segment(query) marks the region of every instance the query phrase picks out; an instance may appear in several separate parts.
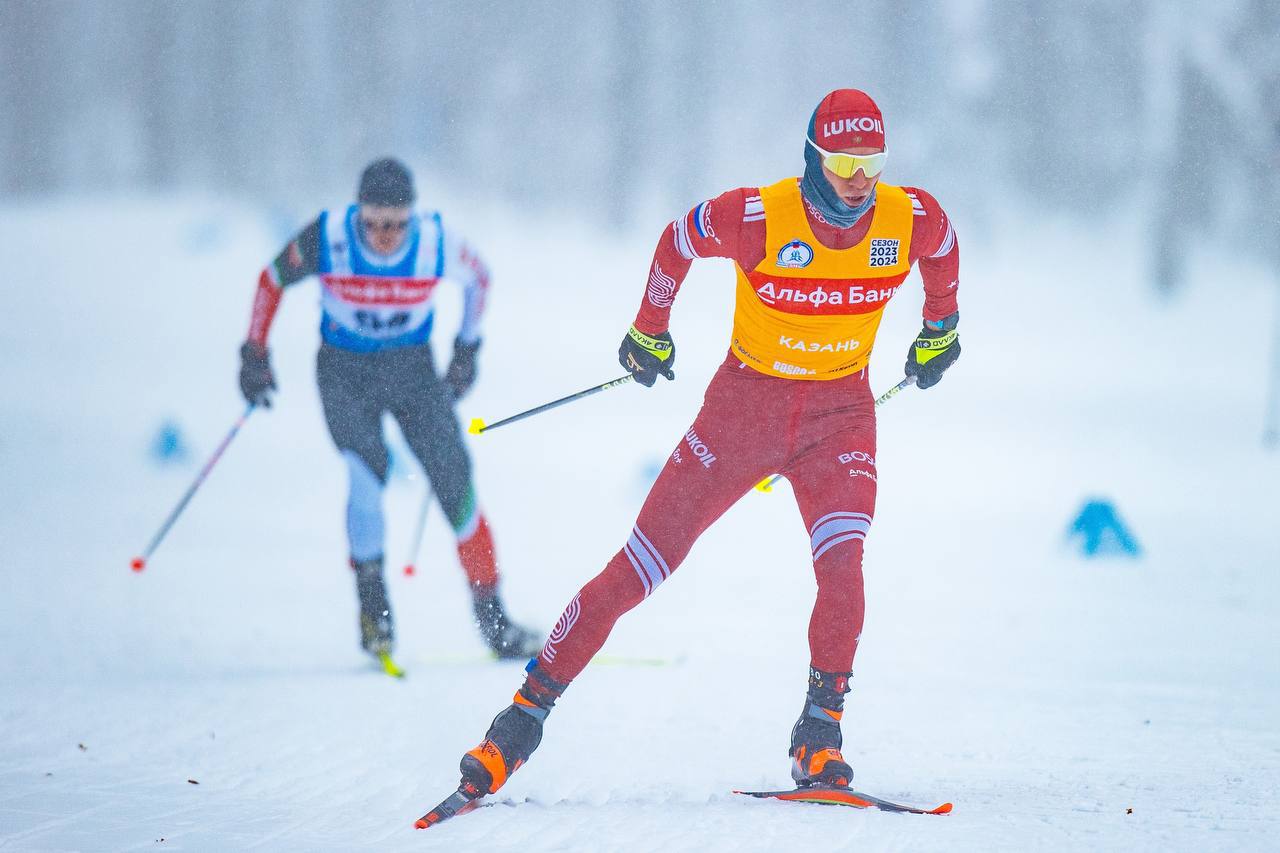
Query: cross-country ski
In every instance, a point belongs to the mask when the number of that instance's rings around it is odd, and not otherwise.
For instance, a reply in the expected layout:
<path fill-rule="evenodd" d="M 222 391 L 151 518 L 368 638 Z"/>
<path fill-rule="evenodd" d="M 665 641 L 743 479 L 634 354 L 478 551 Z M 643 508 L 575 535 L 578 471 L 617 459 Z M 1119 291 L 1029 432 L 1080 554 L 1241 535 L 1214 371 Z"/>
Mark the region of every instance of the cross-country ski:
<path fill-rule="evenodd" d="M 734 793 L 756 798 L 801 803 L 844 806 L 858 808 L 873 808 L 890 812 L 918 814 L 949 814 L 953 808 L 953 803 L 945 802 L 933 808 L 918 807 L 891 802 L 862 792 L 839 786 L 808 786 L 776 791 L 734 791 Z"/>

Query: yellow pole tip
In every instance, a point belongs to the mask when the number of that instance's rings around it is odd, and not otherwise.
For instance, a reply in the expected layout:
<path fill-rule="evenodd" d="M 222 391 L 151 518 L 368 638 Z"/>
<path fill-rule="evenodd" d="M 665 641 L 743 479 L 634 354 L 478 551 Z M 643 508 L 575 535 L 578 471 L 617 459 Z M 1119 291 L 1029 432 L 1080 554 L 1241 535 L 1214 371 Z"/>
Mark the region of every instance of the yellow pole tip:
<path fill-rule="evenodd" d="M 772 491 L 772 475 L 757 483 L 754 488 L 758 491 L 765 493 L 768 493 Z"/>
<path fill-rule="evenodd" d="M 479 418 L 473 418 L 470 422 L 467 430 L 469 434 L 478 435 L 482 433 L 486 426 L 484 420 Z"/>

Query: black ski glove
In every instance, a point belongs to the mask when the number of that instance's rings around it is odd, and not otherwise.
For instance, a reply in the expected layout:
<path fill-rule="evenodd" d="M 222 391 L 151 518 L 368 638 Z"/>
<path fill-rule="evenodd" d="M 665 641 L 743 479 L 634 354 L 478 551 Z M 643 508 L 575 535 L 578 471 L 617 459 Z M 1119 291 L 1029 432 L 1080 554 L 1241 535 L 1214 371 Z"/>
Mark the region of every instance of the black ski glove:
<path fill-rule="evenodd" d="M 444 381 L 451 391 L 455 400 L 461 399 L 469 390 L 475 381 L 477 372 L 476 357 L 482 342 L 478 339 L 471 343 L 464 343 L 459 339 L 454 341 L 454 351 L 446 371 Z"/>
<path fill-rule="evenodd" d="M 630 372 L 637 382 L 646 387 L 653 387 L 659 374 L 671 381 L 675 380 L 673 368 L 675 351 L 671 336 L 667 331 L 653 337 L 640 332 L 633 324 L 623 339 L 619 349 L 619 363 Z"/>
<path fill-rule="evenodd" d="M 271 398 L 269 392 L 277 390 L 269 359 L 269 351 L 265 346 L 247 340 L 239 350 L 242 361 L 239 376 L 239 382 L 242 393 L 247 402 L 267 408 L 271 408 Z"/>
<path fill-rule="evenodd" d="M 946 369 L 959 358 L 961 350 L 956 329 L 959 313 L 955 312 L 936 324 L 926 323 L 909 351 L 904 371 L 908 377 L 915 376 L 919 389 L 926 389 L 938 383 Z"/>

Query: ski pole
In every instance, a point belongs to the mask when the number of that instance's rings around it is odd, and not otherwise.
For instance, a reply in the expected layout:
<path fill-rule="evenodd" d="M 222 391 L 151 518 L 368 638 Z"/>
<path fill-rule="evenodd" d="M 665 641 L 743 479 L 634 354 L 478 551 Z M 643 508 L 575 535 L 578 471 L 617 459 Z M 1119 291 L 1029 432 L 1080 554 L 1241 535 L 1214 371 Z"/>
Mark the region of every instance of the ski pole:
<path fill-rule="evenodd" d="M 875 400 L 874 406 L 878 407 L 883 404 L 896 395 L 905 388 L 915 384 L 917 380 L 917 376 L 908 376 L 888 390 Z"/>
<path fill-rule="evenodd" d="M 416 559 L 420 552 L 430 505 L 435 492 L 428 477 L 426 483 L 426 489 L 418 518 L 408 561 L 404 567 L 403 572 L 406 577 L 413 577 L 416 573 Z M 458 398 L 452 391 L 448 391 L 450 406 L 456 405 Z"/>
<path fill-rule="evenodd" d="M 878 397 L 873 405 L 877 408 L 889 400 L 902 390 L 916 383 L 916 376 L 908 376 Z M 771 491 L 775 483 L 783 477 L 780 473 L 767 477 L 755 486 L 756 490 L 767 493 Z"/>
<path fill-rule="evenodd" d="M 146 562 L 162 541 L 217 462 L 255 408 L 255 404 L 250 403 L 236 421 L 191 485 L 140 556 L 134 558 L 131 562 L 131 567 L 134 572 L 141 572 L 146 567 Z"/>
<path fill-rule="evenodd" d="M 433 489 L 429 485 L 423 498 L 421 509 L 419 515 L 408 561 L 402 571 L 407 578 L 416 575 L 416 560 L 420 551 L 429 509 L 433 495 Z"/>
<path fill-rule="evenodd" d="M 631 381 L 634 376 L 628 375 L 615 379 L 508 417 L 493 424 L 486 424 L 483 419 L 475 418 L 471 420 L 467 430 L 469 434 L 477 435 L 540 413 L 593 394 L 619 386 Z"/>

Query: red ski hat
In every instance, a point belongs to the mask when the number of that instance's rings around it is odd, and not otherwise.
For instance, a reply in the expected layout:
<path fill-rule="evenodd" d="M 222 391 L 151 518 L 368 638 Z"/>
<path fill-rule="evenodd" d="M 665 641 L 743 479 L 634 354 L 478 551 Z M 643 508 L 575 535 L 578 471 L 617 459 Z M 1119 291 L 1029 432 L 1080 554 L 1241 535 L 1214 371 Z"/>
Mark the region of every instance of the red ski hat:
<path fill-rule="evenodd" d="M 872 98 L 862 91 L 854 89 L 838 89 L 825 96 L 816 109 L 810 127 L 810 136 L 814 143 L 821 148 L 830 151 L 854 147 L 885 147 L 885 132 L 881 111 Z"/>

